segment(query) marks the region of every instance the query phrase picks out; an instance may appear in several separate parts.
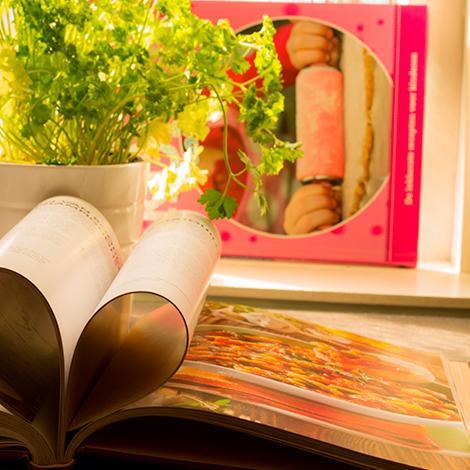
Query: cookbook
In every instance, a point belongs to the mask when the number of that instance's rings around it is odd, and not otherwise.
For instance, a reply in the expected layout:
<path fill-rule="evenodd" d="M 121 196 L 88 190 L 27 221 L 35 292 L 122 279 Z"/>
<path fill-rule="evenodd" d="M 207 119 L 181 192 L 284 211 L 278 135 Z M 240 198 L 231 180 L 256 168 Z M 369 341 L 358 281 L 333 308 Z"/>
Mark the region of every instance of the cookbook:
<path fill-rule="evenodd" d="M 198 465 L 203 468 L 305 468 L 331 461 L 367 468 L 468 468 L 470 461 L 469 419 L 470 415 L 470 332 L 463 318 L 447 327 L 446 318 L 373 315 L 359 312 L 343 313 L 312 304 L 306 309 L 206 297 L 207 288 L 220 251 L 220 241 L 210 221 L 191 211 L 163 211 L 124 263 L 112 230 L 98 211 L 77 198 L 57 197 L 42 202 L 0 241 L 0 459 L 24 458 L 36 467 L 69 466 L 98 458 Z"/>

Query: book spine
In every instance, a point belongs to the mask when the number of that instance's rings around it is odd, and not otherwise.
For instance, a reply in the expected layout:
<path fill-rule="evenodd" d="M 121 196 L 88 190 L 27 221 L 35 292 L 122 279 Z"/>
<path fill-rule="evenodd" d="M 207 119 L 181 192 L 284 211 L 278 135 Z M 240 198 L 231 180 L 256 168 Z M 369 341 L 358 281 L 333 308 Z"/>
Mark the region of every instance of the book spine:
<path fill-rule="evenodd" d="M 396 49 L 394 83 L 392 136 L 392 151 L 390 197 L 390 216 L 388 248 L 388 261 L 393 264 L 408 266 L 415 266 L 417 261 L 417 249 L 418 241 L 422 148 L 425 84 L 425 69 L 427 33 L 426 29 L 427 9 L 424 5 L 417 7 L 397 7 L 396 24 Z"/>

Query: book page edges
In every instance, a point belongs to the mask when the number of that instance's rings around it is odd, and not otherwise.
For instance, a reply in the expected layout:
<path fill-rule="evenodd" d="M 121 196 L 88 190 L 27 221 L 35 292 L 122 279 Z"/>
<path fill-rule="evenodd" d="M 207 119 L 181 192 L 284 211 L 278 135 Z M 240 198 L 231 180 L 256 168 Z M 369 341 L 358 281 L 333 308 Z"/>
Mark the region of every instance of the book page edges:
<path fill-rule="evenodd" d="M 50 464 L 56 461 L 55 451 L 51 446 L 50 442 L 33 426 L 19 417 L 5 411 L 0 406 L 0 436 L 11 439 L 23 445 L 31 456 L 32 461 Z"/>
<path fill-rule="evenodd" d="M 465 361 L 443 360 L 444 364 L 448 374 L 450 383 L 454 397 L 467 433 L 470 438 L 470 362 Z"/>

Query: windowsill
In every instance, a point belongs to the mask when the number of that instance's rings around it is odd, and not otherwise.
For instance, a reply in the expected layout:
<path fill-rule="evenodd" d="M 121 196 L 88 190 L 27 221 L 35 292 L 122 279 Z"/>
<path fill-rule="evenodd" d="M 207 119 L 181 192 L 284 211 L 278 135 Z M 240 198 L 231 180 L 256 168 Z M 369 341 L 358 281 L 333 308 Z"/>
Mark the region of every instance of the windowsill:
<path fill-rule="evenodd" d="M 239 297 L 278 300 L 393 305 L 425 307 L 456 308 L 462 309 L 470 308 L 470 274 L 456 274 L 451 272 L 451 266 L 444 263 L 422 266 L 418 269 L 309 263 L 248 259 L 224 258 L 219 261 L 209 289 L 209 295 L 225 297 Z"/>

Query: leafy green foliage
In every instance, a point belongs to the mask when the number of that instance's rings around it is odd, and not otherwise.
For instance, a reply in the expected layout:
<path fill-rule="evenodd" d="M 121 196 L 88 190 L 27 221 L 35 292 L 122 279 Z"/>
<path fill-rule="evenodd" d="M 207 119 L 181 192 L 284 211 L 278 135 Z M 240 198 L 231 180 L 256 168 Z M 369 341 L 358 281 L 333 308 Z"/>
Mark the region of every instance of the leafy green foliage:
<path fill-rule="evenodd" d="M 283 166 L 284 161 L 288 161 L 293 162 L 302 155 L 300 148 L 300 144 L 296 143 L 290 143 L 282 142 L 276 139 L 274 144 L 270 147 L 262 147 L 261 161 L 258 166 L 257 169 L 260 174 L 275 175 L 279 173 Z"/>
<path fill-rule="evenodd" d="M 199 204 L 205 205 L 206 211 L 211 219 L 226 218 L 231 218 L 234 214 L 237 208 L 237 203 L 234 197 L 222 195 L 218 190 L 210 188 L 203 193 L 198 200 Z"/>
<path fill-rule="evenodd" d="M 166 189 L 157 188 L 154 192 L 168 198 L 203 181 L 205 176 L 198 166 L 199 151 L 193 150 L 181 157 L 175 150 L 168 151 L 177 129 L 188 139 L 203 140 L 208 133 L 207 122 L 216 109 L 225 115 L 227 105 L 237 106 L 250 134 L 262 148 L 262 160 L 258 168 L 246 161 L 246 171 L 253 173 L 255 184 L 253 189 L 263 207 L 261 174 L 278 172 L 283 161 L 296 159 L 299 150 L 276 139 L 272 132 L 283 106 L 281 68 L 273 43 L 274 26 L 266 16 L 261 31 L 246 35 L 235 33 L 226 20 L 215 25 L 192 14 L 189 0 L 0 0 L 0 159 L 61 165 L 125 163 L 141 157 L 150 159 L 167 170 L 159 181 Z M 237 203 L 224 192 L 216 194 L 213 189 L 201 197 L 211 218 L 232 217 Z M 258 74 L 257 80 L 244 83 L 233 83 L 228 72 L 243 73 L 249 66 L 246 56 L 256 51 L 255 64 Z M 231 170 L 225 154 L 230 182 L 240 183 Z M 168 165 L 161 157 L 171 159 Z"/>

